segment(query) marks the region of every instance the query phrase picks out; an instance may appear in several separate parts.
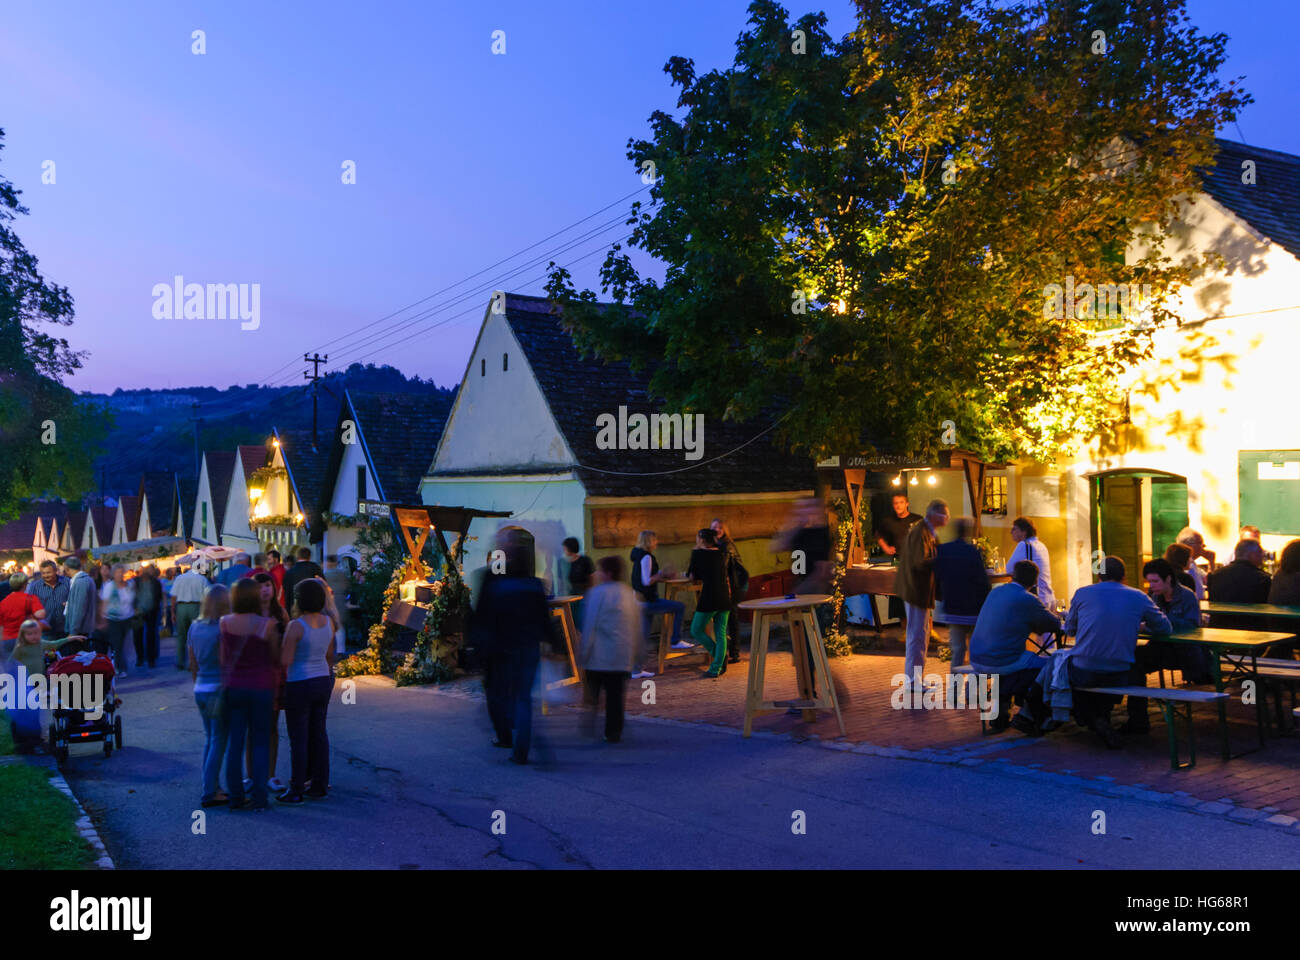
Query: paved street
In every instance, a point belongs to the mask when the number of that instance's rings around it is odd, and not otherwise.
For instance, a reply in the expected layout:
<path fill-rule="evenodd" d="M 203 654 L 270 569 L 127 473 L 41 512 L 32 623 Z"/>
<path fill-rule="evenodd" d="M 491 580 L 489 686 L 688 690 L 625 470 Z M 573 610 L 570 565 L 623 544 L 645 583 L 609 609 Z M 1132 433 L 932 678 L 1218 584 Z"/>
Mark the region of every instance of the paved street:
<path fill-rule="evenodd" d="M 1105 793 L 1113 785 L 1088 783 L 993 761 L 974 766 L 867 755 L 770 733 L 745 741 L 733 727 L 631 716 L 623 744 L 609 746 L 583 730 L 584 713 L 562 705 L 537 721 L 536 766 L 518 769 L 490 744 L 485 709 L 470 680 L 450 690 L 422 687 L 395 688 L 386 679 L 358 679 L 356 704 L 331 706 L 332 794 L 328 801 L 258 814 L 208 810 L 205 835 L 191 833 L 192 814 L 198 809 L 200 728 L 187 677 L 168 666 L 120 682 L 127 747 L 107 760 L 95 746 L 74 747 L 63 772 L 97 825 L 118 868 L 378 868 L 1041 867 L 1292 867 L 1300 856 L 1300 833 Z M 806 815 L 806 835 L 792 833 L 793 811 Z M 1106 834 L 1091 832 L 1097 810 L 1105 812 Z M 504 811 L 505 835 L 493 834 L 493 815 Z M 280 774 L 287 777 L 288 741 L 282 738 Z"/>

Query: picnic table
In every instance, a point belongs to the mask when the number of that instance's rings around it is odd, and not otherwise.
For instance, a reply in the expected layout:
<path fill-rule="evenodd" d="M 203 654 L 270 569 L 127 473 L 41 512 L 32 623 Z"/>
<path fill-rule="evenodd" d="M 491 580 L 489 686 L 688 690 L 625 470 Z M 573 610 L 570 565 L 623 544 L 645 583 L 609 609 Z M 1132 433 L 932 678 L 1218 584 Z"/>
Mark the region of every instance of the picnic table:
<path fill-rule="evenodd" d="M 891 563 L 860 563 L 847 566 L 841 580 L 841 591 L 845 597 L 858 595 L 883 596 L 897 596 L 896 590 L 897 566 Z M 1010 575 L 990 569 L 987 573 L 991 586 L 1010 581 Z M 880 625 L 875 623 L 876 632 L 880 633 Z"/>
<path fill-rule="evenodd" d="M 1142 645 L 1153 640 L 1209 649 L 1210 668 L 1216 692 L 1222 693 L 1228 681 L 1238 677 L 1257 680 L 1257 658 L 1270 646 L 1296 640 L 1294 635 L 1278 632 L 1205 627 L 1178 631 L 1168 635 L 1153 635 L 1144 630 L 1140 634 L 1138 644 Z M 1226 703 L 1218 700 L 1217 706 L 1224 761 L 1232 759 L 1227 726 Z M 1265 720 L 1262 701 L 1257 696 L 1256 705 L 1258 731 L 1261 747 L 1265 741 Z M 1224 675 L 1223 666 L 1226 662 L 1229 669 L 1228 675 Z"/>

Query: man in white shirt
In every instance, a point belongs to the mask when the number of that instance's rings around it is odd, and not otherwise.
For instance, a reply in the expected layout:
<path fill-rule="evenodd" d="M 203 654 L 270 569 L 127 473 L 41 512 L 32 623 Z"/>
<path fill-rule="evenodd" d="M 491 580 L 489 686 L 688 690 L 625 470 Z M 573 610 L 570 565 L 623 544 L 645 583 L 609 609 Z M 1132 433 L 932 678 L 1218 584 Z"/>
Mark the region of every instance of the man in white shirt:
<path fill-rule="evenodd" d="M 187 642 L 189 628 L 193 621 L 198 618 L 204 593 L 210 584 L 206 577 L 191 567 L 188 571 L 179 575 L 172 581 L 171 592 L 171 604 L 177 649 L 176 660 L 177 669 L 188 669 Z"/>
<path fill-rule="evenodd" d="M 1051 583 L 1050 560 L 1047 548 L 1037 539 L 1035 526 L 1030 520 L 1022 516 L 1013 521 L 1011 532 L 1012 538 L 1016 543 L 1007 562 L 1006 571 L 1010 575 L 1018 562 L 1027 561 L 1033 562 L 1039 570 L 1037 586 L 1034 592 L 1044 607 L 1055 613 L 1055 599 Z"/>

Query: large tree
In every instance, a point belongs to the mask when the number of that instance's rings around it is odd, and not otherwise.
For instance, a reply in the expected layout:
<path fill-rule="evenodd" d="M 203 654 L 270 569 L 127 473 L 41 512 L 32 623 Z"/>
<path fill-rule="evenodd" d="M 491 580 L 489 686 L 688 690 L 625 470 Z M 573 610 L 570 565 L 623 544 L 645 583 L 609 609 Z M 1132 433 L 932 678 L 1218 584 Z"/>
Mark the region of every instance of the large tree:
<path fill-rule="evenodd" d="M 585 348 L 653 370 L 652 389 L 671 404 L 739 419 L 776 407 L 786 441 L 815 455 L 873 447 L 930 456 L 951 440 L 992 457 L 1053 457 L 1095 433 L 1105 421 L 1121 373 L 1149 352 L 1152 329 L 1174 321 L 1164 299 L 1208 264 L 1168 253 L 1165 232 L 1215 153 L 1214 132 L 1250 98 L 1218 77 L 1226 38 L 1198 34 L 1178 0 L 1057 0 L 1019 3 L 922 0 L 859 0 L 857 30 L 835 41 L 820 13 L 792 21 L 776 2 L 754 0 L 731 67 L 697 75 L 692 61 L 674 57 L 664 69 L 679 90 L 678 118 L 660 110 L 650 117 L 652 138 L 629 140 L 628 156 L 638 170 L 657 174 L 650 208 L 633 207 L 631 244 L 667 265 L 662 284 L 640 275 L 625 250 L 614 247 L 601 270 L 602 289 L 616 306 L 597 310 L 595 292 L 575 290 L 568 272 L 553 268 L 547 289 Z M 1149 286 L 1156 304 L 1102 334 L 1095 316 L 1051 316 L 1046 290 L 1084 284 Z"/>
<path fill-rule="evenodd" d="M 63 380 L 81 366 L 82 356 L 45 326 L 67 326 L 73 321 L 73 300 L 66 288 L 47 282 L 40 274 L 36 258 L 27 251 L 12 226 L 17 216 L 29 212 L 19 201 L 20 193 L 9 180 L 0 176 L 0 452 L 0 522 L 15 517 L 22 499 L 46 496 L 81 497 L 92 485 L 92 464 L 105 429 L 103 418 L 88 404 L 63 384 Z M 5 132 L 0 128 L 0 150 Z"/>

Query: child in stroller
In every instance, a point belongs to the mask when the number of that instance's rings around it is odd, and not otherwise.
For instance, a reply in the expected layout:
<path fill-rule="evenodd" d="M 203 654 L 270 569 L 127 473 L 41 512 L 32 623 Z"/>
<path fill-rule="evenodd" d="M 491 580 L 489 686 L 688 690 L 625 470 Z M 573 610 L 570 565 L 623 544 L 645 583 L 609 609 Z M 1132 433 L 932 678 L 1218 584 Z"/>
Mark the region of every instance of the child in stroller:
<path fill-rule="evenodd" d="M 67 760 L 69 743 L 102 742 L 105 756 L 110 756 L 113 749 L 122 747 L 122 722 L 116 711 L 122 702 L 116 695 L 113 679 L 116 671 L 107 655 L 83 648 L 84 641 L 76 640 L 65 645 L 61 656 L 49 670 L 53 719 L 49 734 L 51 751 L 59 762 Z M 95 675 L 102 676 L 102 700 L 87 702 L 84 693 L 79 702 L 61 702 L 66 690 L 55 678 L 69 675 L 82 677 L 79 691 L 94 691 L 96 684 L 89 682 Z"/>

